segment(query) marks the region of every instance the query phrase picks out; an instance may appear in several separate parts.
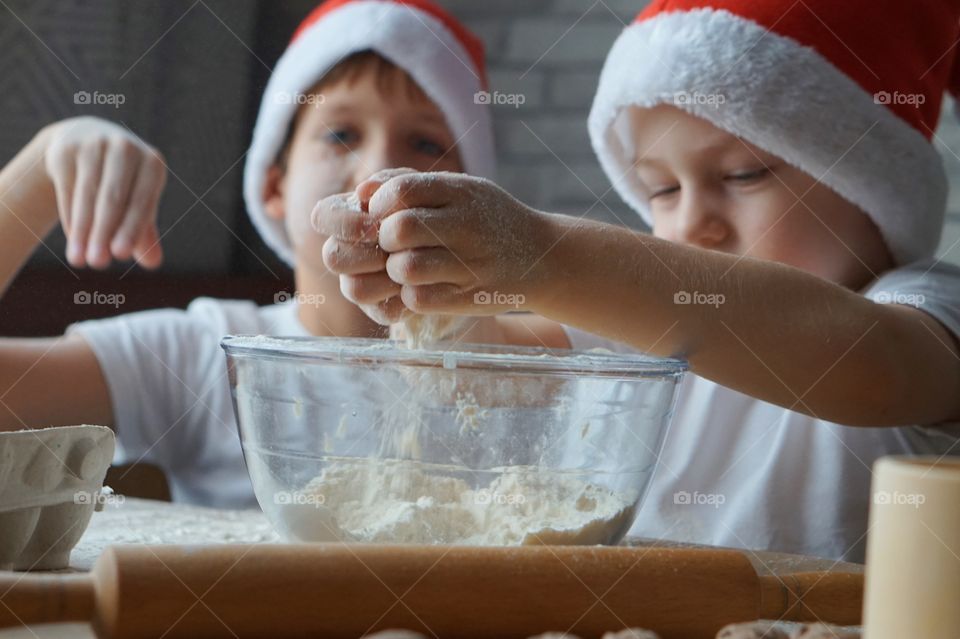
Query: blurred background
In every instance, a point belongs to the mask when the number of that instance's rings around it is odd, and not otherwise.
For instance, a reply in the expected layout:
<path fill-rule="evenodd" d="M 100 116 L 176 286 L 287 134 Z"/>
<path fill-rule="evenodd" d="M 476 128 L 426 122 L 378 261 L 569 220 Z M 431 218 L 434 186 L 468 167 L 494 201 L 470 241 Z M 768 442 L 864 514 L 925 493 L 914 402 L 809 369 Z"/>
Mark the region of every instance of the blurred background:
<path fill-rule="evenodd" d="M 4 51 L 0 71 L 0 161 L 6 163 L 45 124 L 74 115 L 95 114 L 123 124 L 165 153 L 171 172 L 161 206 L 159 223 L 165 255 L 164 267 L 154 274 L 120 264 L 103 273 L 68 268 L 64 255 L 64 238 L 59 229 L 45 238 L 0 305 L 0 335 L 53 335 L 77 320 L 155 307 L 184 306 L 196 296 L 239 297 L 270 304 L 278 293 L 292 291 L 292 274 L 262 243 L 246 217 L 241 190 L 243 164 L 261 94 L 271 70 L 297 24 L 317 3 L 313 0 L 0 0 L 0 39 Z M 522 103 L 494 106 L 501 185 L 533 207 L 640 227 L 639 220 L 613 193 L 590 148 L 585 122 L 603 60 L 618 33 L 646 3 L 620 0 L 439 0 L 485 40 L 492 90 L 522 96 Z M 950 212 L 938 258 L 960 262 L 960 130 L 948 102 L 936 141 L 952 180 Z M 123 295 L 120 306 L 75 304 L 79 292 Z M 119 95 L 116 104 L 85 104 L 84 92 Z"/>

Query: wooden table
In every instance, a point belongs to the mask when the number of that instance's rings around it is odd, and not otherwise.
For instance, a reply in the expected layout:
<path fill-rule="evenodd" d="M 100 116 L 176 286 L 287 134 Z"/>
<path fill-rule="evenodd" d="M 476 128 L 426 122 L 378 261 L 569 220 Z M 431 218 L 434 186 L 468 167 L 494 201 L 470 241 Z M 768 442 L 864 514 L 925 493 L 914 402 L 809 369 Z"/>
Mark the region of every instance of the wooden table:
<path fill-rule="evenodd" d="M 73 552 L 69 571 L 76 572 L 88 571 L 102 551 L 109 545 L 134 543 L 163 544 L 274 543 L 280 541 L 263 514 L 257 510 L 239 511 L 219 510 L 144 500 L 116 498 L 100 512 L 94 513 L 88 528 Z M 823 570 L 836 570 L 844 572 L 863 572 L 863 565 L 778 553 L 744 551 L 760 574 L 775 574 Z M 91 639 L 95 636 L 86 624 L 59 624 L 0 631 L 0 639 Z M 663 545 L 689 548 L 687 544 L 631 538 L 623 543 L 633 546 Z"/>

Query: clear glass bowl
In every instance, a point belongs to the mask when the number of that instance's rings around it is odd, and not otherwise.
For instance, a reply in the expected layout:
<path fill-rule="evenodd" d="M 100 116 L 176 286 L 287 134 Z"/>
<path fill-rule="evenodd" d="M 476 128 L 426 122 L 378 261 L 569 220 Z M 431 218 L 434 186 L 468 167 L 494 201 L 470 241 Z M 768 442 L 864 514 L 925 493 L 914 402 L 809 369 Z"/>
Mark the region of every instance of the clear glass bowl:
<path fill-rule="evenodd" d="M 230 337 L 223 340 L 243 451 L 257 499 L 277 531 L 290 542 L 343 541 L 393 543 L 496 545 L 536 544 L 617 544 L 630 528 L 654 468 L 673 411 L 678 384 L 686 367 L 682 361 L 629 355 L 480 345 L 439 345 L 431 350 L 407 350 L 396 342 L 369 339 Z"/>

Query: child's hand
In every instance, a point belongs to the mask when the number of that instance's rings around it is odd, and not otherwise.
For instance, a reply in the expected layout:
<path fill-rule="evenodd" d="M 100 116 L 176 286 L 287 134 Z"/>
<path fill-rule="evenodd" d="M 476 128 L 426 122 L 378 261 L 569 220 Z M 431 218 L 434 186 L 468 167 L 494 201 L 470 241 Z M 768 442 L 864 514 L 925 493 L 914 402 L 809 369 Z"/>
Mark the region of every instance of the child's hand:
<path fill-rule="evenodd" d="M 415 173 L 396 176 L 377 184 L 367 206 L 369 218 L 361 225 L 363 238 L 371 238 L 372 228 L 378 227 L 380 261 L 386 253 L 385 268 L 395 296 L 398 287 L 403 306 L 413 312 L 473 315 L 492 314 L 523 308 L 532 308 L 536 298 L 547 296 L 544 257 L 557 240 L 549 216 L 529 208 L 488 180 L 455 173 Z M 373 188 L 366 182 L 358 186 L 357 193 L 368 194 Z"/>
<path fill-rule="evenodd" d="M 68 241 L 67 258 L 73 267 L 106 268 L 112 259 L 126 260 L 132 257 L 144 267 L 155 268 L 162 262 L 162 256 L 156 224 L 158 202 L 166 180 L 166 166 L 160 153 L 121 126 L 94 117 L 78 117 L 51 125 L 45 156 L 45 168 L 54 186 L 61 223 Z"/>
<path fill-rule="evenodd" d="M 370 197 L 382 183 L 396 176 L 416 172 L 411 169 L 390 169 L 376 174 L 364 182 L 354 194 L 341 194 L 328 197 L 319 202 L 312 213 L 312 223 L 315 230 L 328 237 L 323 248 L 324 263 L 330 271 L 339 275 L 341 291 L 346 298 L 356 304 L 373 320 L 383 325 L 395 324 L 409 314 L 400 297 L 401 287 L 390 279 L 386 272 L 387 254 L 377 245 L 377 229 L 367 209 Z"/>

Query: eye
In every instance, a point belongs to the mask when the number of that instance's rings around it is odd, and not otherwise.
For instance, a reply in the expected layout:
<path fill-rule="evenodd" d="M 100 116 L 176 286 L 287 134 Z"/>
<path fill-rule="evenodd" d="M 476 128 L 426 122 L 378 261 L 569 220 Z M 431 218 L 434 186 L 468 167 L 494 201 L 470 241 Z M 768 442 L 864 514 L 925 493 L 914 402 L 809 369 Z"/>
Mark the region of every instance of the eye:
<path fill-rule="evenodd" d="M 429 138 L 417 136 L 413 140 L 413 146 L 416 151 L 432 157 L 442 157 L 448 150 L 442 145 Z"/>
<path fill-rule="evenodd" d="M 330 128 L 324 136 L 324 140 L 331 145 L 344 146 L 353 146 L 359 140 L 359 135 L 354 131 L 347 128 Z"/>
<path fill-rule="evenodd" d="M 755 170 L 729 174 L 725 179 L 739 183 L 749 183 L 761 180 L 770 174 L 770 170 L 767 166 L 762 168 Z"/>
<path fill-rule="evenodd" d="M 674 194 L 680 192 L 680 186 L 671 186 L 669 187 L 661 188 L 653 191 L 649 197 L 650 200 L 653 200 L 657 198 L 663 198 Z"/>

